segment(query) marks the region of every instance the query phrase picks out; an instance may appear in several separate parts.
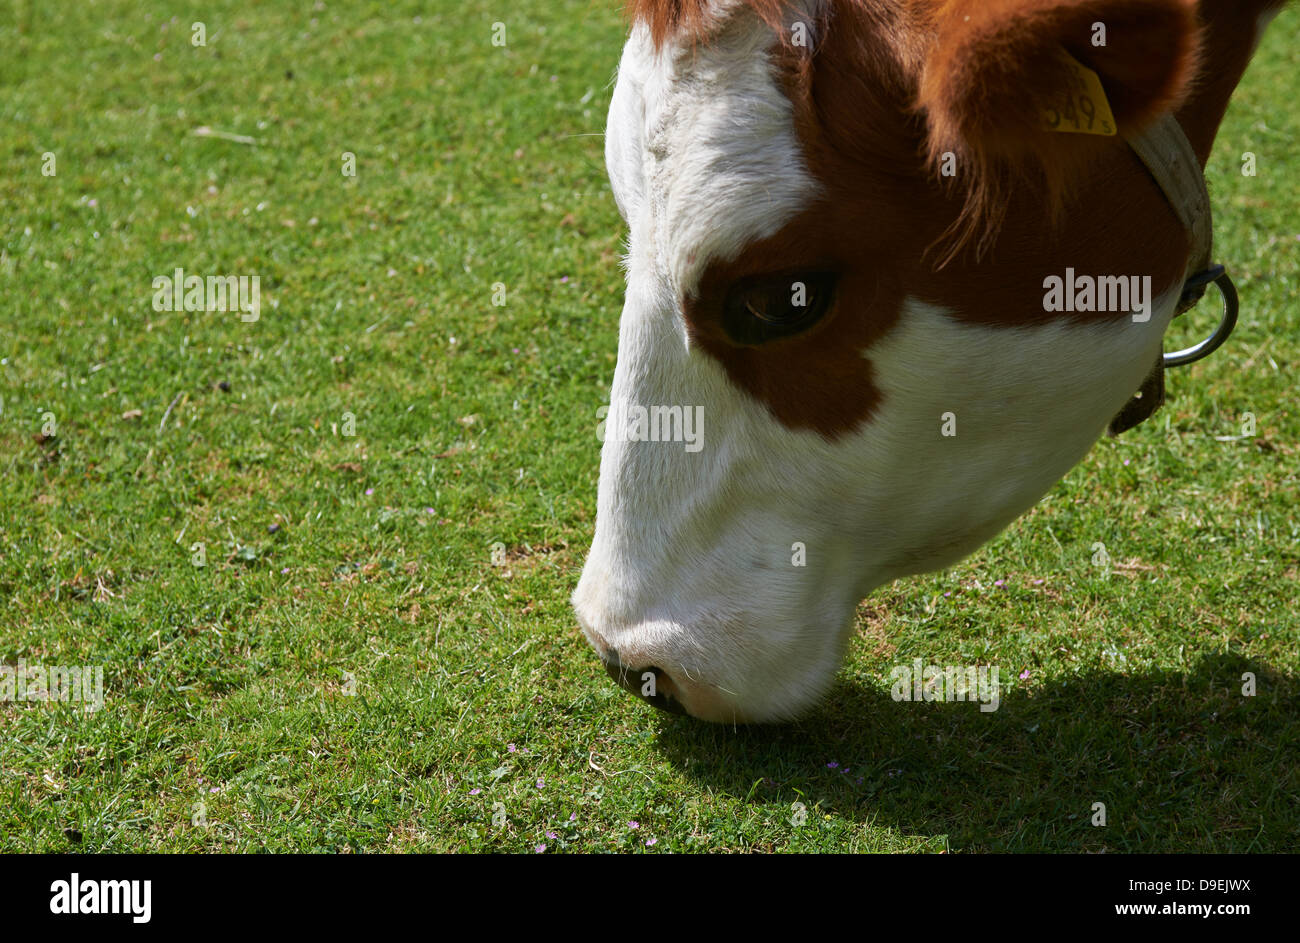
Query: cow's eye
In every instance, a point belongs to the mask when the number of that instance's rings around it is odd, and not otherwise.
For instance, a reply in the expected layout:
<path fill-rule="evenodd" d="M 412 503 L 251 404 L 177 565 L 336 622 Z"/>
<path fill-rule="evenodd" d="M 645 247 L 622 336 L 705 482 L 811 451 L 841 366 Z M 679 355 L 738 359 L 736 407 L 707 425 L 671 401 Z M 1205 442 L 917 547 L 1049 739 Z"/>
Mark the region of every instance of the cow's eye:
<path fill-rule="evenodd" d="M 826 272 L 801 273 L 752 277 L 736 282 L 728 292 L 724 313 L 724 326 L 729 337 L 738 344 L 753 346 L 797 334 L 809 328 L 821 318 L 829 308 L 833 298 L 836 276 Z"/>

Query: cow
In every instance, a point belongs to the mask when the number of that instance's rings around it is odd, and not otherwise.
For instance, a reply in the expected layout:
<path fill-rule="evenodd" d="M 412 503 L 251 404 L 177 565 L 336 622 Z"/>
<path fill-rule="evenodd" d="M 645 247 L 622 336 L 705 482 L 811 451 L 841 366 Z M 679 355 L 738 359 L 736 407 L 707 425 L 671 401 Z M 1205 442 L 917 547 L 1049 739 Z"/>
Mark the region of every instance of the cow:
<path fill-rule="evenodd" d="M 1079 462 L 1150 378 L 1198 253 L 1177 180 L 1162 182 L 1133 143 L 1159 124 L 1187 147 L 1196 189 L 1229 100 L 1280 0 L 631 0 L 630 31 L 612 94 L 605 141 L 607 171 L 618 210 L 627 224 L 626 291 L 601 456 L 594 537 L 572 600 L 579 626 L 611 676 L 653 705 L 717 723 L 764 723 L 795 719 L 824 697 L 844 655 L 859 600 L 889 580 L 948 567 L 1003 530 Z M 696 418 L 692 449 L 668 422 L 647 435 L 647 413 Z"/>

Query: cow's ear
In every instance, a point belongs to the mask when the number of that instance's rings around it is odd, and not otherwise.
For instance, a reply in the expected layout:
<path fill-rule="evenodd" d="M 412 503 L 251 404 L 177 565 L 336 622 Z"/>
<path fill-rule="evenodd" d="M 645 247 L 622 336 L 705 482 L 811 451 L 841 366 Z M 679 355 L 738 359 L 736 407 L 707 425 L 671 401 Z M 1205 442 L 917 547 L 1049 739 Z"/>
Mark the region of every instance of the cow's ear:
<path fill-rule="evenodd" d="M 1103 147 L 1107 110 L 1114 120 L 1113 132 L 1131 134 L 1178 105 L 1187 92 L 1196 70 L 1199 33 L 1195 0 L 943 0 L 932 9 L 932 44 L 925 56 L 917 102 L 928 123 L 929 156 L 935 165 L 956 159 L 958 181 L 967 171 L 970 199 L 979 205 L 997 197 L 997 173 L 1016 175 L 1037 170 L 1047 179 L 1049 202 L 1057 210 L 1069 171 Z M 1050 127 L 1053 117 L 1069 124 L 1053 132 Z M 1097 75 L 1095 80 L 1077 68 L 1079 64 Z M 1104 103 L 1091 100 L 1104 91 Z"/>

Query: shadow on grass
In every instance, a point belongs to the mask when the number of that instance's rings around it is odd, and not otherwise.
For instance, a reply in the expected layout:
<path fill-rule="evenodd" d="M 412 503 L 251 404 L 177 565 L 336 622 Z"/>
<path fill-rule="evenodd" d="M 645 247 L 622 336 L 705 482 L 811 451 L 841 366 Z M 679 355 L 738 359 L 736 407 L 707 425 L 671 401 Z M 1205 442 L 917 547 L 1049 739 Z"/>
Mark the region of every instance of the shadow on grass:
<path fill-rule="evenodd" d="M 840 682 L 817 712 L 799 723 L 780 727 L 721 728 L 684 718 L 664 718 L 658 742 L 668 760 L 705 786 L 759 803 L 804 801 L 810 811 L 807 829 L 817 829 L 821 810 L 920 837 L 946 836 L 952 850 L 1281 852 L 1300 849 L 1300 693 L 1296 681 L 1235 655 L 1207 656 L 1190 674 L 1166 671 L 1126 675 L 1098 671 L 1036 686 L 1004 690 L 998 711 L 981 714 L 978 703 L 894 702 L 886 687 Z M 1243 673 L 1256 674 L 1257 695 L 1242 696 Z M 1106 826 L 1094 826 L 1094 802 L 1105 804 Z"/>

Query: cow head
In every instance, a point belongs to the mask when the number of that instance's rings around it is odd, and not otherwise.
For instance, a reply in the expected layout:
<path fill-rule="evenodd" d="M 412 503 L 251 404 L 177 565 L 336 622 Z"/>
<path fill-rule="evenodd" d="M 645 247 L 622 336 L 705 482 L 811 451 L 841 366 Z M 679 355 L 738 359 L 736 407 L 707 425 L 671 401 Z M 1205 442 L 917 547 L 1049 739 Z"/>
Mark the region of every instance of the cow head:
<path fill-rule="evenodd" d="M 885 581 L 958 561 L 1024 512 L 1085 454 L 1155 363 L 1187 263 L 1187 241 L 1173 213 L 1121 137 L 1047 131 L 1043 113 L 1071 100 L 1070 57 L 1098 73 L 1118 132 L 1134 129 L 1184 99 L 1194 70 L 1199 29 L 1191 0 L 1022 0 L 735 2 L 641 2 L 620 66 L 606 133 L 607 168 L 619 210 L 629 226 L 626 297 L 604 437 L 594 540 L 573 601 L 582 630 L 613 675 L 655 703 L 722 723 L 779 720 L 804 711 L 827 689 L 844 652 L 858 600 Z M 1068 268 L 1092 276 L 1149 276 L 1148 317 L 1138 319 L 1136 298 L 1124 311 L 1062 313 L 1044 303 L 1044 279 Z"/>

